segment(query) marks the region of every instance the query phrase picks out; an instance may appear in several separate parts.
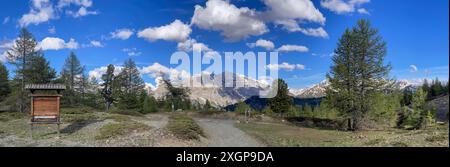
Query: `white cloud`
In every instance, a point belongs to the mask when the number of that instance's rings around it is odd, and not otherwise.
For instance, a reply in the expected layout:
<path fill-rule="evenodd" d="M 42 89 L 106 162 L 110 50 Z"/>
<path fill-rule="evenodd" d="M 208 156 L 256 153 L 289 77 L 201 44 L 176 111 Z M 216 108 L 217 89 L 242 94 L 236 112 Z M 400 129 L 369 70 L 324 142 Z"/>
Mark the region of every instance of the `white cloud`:
<path fill-rule="evenodd" d="M 294 20 L 314 22 L 316 23 L 325 24 L 326 19 L 323 15 L 314 5 L 310 0 L 264 0 L 264 3 L 269 9 L 264 16 L 272 20 Z"/>
<path fill-rule="evenodd" d="M 59 0 L 58 3 L 57 7 L 60 8 L 66 7 L 71 5 L 72 4 L 79 6 L 86 7 L 91 7 L 93 4 L 92 0 Z"/>
<path fill-rule="evenodd" d="M 310 50 L 307 47 L 299 45 L 282 45 L 281 47 L 276 50 L 276 51 L 283 52 L 294 52 L 292 51 L 301 52 L 307 52 Z"/>
<path fill-rule="evenodd" d="M 178 19 L 176 20 L 170 24 L 159 27 L 150 27 L 138 32 L 138 37 L 143 38 L 149 41 L 163 40 L 172 41 L 176 41 L 180 42 L 184 41 L 188 39 L 192 31 L 192 30 L 189 25 L 185 24 L 179 20 Z"/>
<path fill-rule="evenodd" d="M 156 88 L 153 84 L 149 83 L 145 83 L 145 89 L 154 91 Z"/>
<path fill-rule="evenodd" d="M 140 52 L 136 49 L 138 48 L 125 48 L 121 50 L 124 52 L 129 56 L 139 56 L 143 53 L 141 52 Z"/>
<path fill-rule="evenodd" d="M 370 12 L 368 11 L 364 8 L 361 8 L 356 11 L 361 14 L 365 14 L 370 15 Z"/>
<path fill-rule="evenodd" d="M 320 4 L 321 4 L 322 7 L 334 12 L 338 14 L 351 13 L 355 11 L 355 9 L 364 4 L 370 2 L 370 0 L 321 0 Z M 366 10 L 362 8 L 363 10 L 367 12 Z"/>
<path fill-rule="evenodd" d="M 51 50 L 70 49 L 77 49 L 79 45 L 78 44 L 72 37 L 67 43 L 63 40 L 63 39 L 51 37 L 46 37 L 38 44 L 37 49 L 47 50 Z"/>
<path fill-rule="evenodd" d="M 270 64 L 265 67 L 269 69 L 270 70 L 283 70 L 287 71 L 300 70 L 304 70 L 305 68 L 305 66 L 301 64 L 290 64 L 286 62 L 281 63 L 283 64 Z"/>
<path fill-rule="evenodd" d="M 104 46 L 100 41 L 92 40 L 91 42 L 90 40 L 90 45 L 94 47 L 104 47 Z"/>
<path fill-rule="evenodd" d="M 79 6 L 81 7 L 76 11 L 66 10 L 65 13 L 74 17 L 80 17 L 90 15 L 95 15 L 99 13 L 95 11 L 90 11 L 87 9 L 93 5 L 92 0 L 59 0 L 56 6 L 58 8 L 54 8 L 54 6 L 50 0 L 30 0 L 31 2 L 30 7 L 30 11 L 22 16 L 19 20 L 19 24 L 21 27 L 25 27 L 31 24 L 37 25 L 44 22 L 47 22 L 52 19 L 59 19 L 57 13 L 65 11 L 63 9 L 72 5 Z"/>
<path fill-rule="evenodd" d="M 418 67 L 415 65 L 411 65 L 409 66 L 410 68 L 410 72 L 417 72 L 418 71 Z"/>
<path fill-rule="evenodd" d="M 89 71 L 89 78 L 91 78 L 95 77 L 96 79 L 101 80 L 102 75 L 106 73 L 107 69 L 107 66 L 101 66 L 103 67 L 96 68 L 93 70 Z M 122 71 L 123 67 L 121 66 L 113 66 L 115 67 L 114 74 L 115 75 L 117 75 Z"/>
<path fill-rule="evenodd" d="M 188 39 L 188 40 L 181 42 L 180 41 L 177 45 L 177 49 L 181 51 L 189 52 L 193 51 L 198 52 L 200 52 L 200 49 L 203 52 L 212 52 L 213 50 L 206 45 L 207 44 L 197 42 L 195 39 Z M 194 49 L 196 50 L 193 50 Z"/>
<path fill-rule="evenodd" d="M 134 31 L 129 29 L 119 29 L 114 32 L 109 33 L 111 34 L 111 38 L 125 40 L 130 38 L 134 33 Z"/>
<path fill-rule="evenodd" d="M 56 29 L 53 25 L 53 27 L 49 28 L 48 31 L 50 34 L 55 34 L 56 33 Z"/>
<path fill-rule="evenodd" d="M 310 0 L 264 0 L 264 2 L 269 9 L 265 13 L 264 11 L 263 17 L 267 20 L 272 22 L 276 25 L 281 25 L 283 29 L 284 29 L 290 32 L 300 32 L 305 35 L 324 38 L 329 37 L 327 33 L 322 27 L 316 28 L 300 28 L 299 24 L 307 22 L 320 23 L 318 24 L 325 25 L 326 19 L 323 15 L 314 5 Z"/>
<path fill-rule="evenodd" d="M 86 8 L 84 7 L 80 7 L 78 11 L 77 12 L 69 11 L 66 12 L 67 14 L 75 18 L 91 15 L 96 15 L 99 13 L 96 11 L 90 11 Z"/>
<path fill-rule="evenodd" d="M 155 78 L 155 80 L 158 80 L 162 78 L 168 78 L 175 84 L 184 84 L 188 85 L 189 80 L 190 82 L 191 75 L 190 73 L 184 70 L 179 70 L 171 68 L 169 68 L 158 63 L 154 63 L 154 64 L 150 66 L 144 67 L 140 70 L 141 74 L 146 74 L 153 78 Z"/>
<path fill-rule="evenodd" d="M 260 39 L 258 40 L 254 43 L 247 43 L 247 46 L 251 47 L 249 48 L 260 47 L 265 48 L 267 50 L 271 50 L 275 48 L 275 46 L 273 42 L 268 40 Z"/>
<path fill-rule="evenodd" d="M 255 10 L 244 7 L 239 8 L 232 4 L 227 1 L 219 0 L 208 0 L 205 7 L 198 5 L 195 6 L 194 14 L 191 20 L 191 24 L 198 26 L 199 28 L 207 30 L 220 31 L 222 36 L 224 36 L 227 41 L 237 41 L 246 38 L 250 36 L 255 36 L 263 34 L 269 31 L 264 22 L 258 18 L 257 13 Z"/>
<path fill-rule="evenodd" d="M 310 36 L 326 38 L 328 37 L 328 33 L 321 27 L 317 28 L 301 28 L 298 23 L 294 20 L 278 20 L 274 22 L 276 26 L 277 25 L 281 25 L 283 29 L 284 29 L 290 32 L 300 32 L 306 35 Z"/>
<path fill-rule="evenodd" d="M 20 26 L 23 27 L 27 26 L 31 24 L 37 25 L 41 23 L 46 22 L 52 19 L 56 18 L 54 10 L 52 5 L 50 1 L 48 0 L 32 0 L 32 5 L 30 10 L 29 13 L 25 14 L 20 18 L 19 23 Z"/>
<path fill-rule="evenodd" d="M 7 24 L 10 20 L 10 17 L 8 16 L 4 18 L 3 23 L 3 24 Z"/>

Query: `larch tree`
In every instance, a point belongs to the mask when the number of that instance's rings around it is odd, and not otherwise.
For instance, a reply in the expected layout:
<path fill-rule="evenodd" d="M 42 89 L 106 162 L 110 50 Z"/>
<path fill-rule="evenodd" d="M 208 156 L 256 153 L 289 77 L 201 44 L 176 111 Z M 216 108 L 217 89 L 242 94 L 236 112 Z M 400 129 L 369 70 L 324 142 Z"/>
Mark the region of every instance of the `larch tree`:
<path fill-rule="evenodd" d="M 27 29 L 23 28 L 20 31 L 19 37 L 16 39 L 12 47 L 7 52 L 7 58 L 10 64 L 14 65 L 16 67 L 15 71 L 14 84 L 17 92 L 18 98 L 19 110 L 24 113 L 27 101 L 25 100 L 26 96 L 24 89 L 27 77 L 26 72 L 30 67 L 30 63 L 29 63 L 36 54 L 36 49 L 38 45 L 37 41 L 35 39 L 31 33 Z"/>
<path fill-rule="evenodd" d="M 332 59 L 333 63 L 331 67 L 331 71 L 327 74 L 327 78 L 330 83 L 330 86 L 327 91 L 327 97 L 333 101 L 333 105 L 340 111 L 346 115 L 348 119 L 348 125 L 350 130 L 358 130 L 363 128 L 367 113 L 373 110 L 371 101 L 376 93 L 382 93 L 384 89 L 390 81 L 387 77 L 392 66 L 383 64 L 387 51 L 386 44 L 378 33 L 377 29 L 372 28 L 368 20 L 359 20 L 357 26 L 351 29 L 347 29 L 339 40 Z"/>

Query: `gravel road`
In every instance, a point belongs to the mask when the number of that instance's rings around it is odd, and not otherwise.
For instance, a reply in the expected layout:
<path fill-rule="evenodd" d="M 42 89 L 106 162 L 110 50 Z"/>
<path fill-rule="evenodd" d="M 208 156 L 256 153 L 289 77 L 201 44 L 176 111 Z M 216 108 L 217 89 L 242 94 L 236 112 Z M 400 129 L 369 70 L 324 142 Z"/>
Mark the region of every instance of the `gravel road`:
<path fill-rule="evenodd" d="M 216 119 L 204 118 L 193 118 L 202 128 L 206 134 L 208 141 L 207 146 L 212 147 L 263 147 L 264 145 L 259 142 L 255 139 L 238 129 L 234 126 L 235 121 L 231 120 Z"/>

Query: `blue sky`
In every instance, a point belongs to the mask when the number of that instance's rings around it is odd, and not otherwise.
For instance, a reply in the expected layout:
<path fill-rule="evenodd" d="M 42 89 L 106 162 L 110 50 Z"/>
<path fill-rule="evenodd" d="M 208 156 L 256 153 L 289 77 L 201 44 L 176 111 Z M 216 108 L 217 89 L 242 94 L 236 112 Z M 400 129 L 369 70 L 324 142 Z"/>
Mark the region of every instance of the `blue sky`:
<path fill-rule="evenodd" d="M 16 38 L 21 27 L 29 29 L 39 41 L 46 57 L 57 71 L 61 70 L 65 59 L 73 50 L 91 75 L 101 75 L 102 68 L 110 64 L 121 65 L 124 60 L 132 58 L 145 73 L 143 77 L 146 82 L 155 84 L 151 74 L 157 69 L 175 67 L 169 64 L 171 53 L 184 49 L 177 46 L 195 41 L 211 50 L 221 53 L 227 51 L 272 51 L 281 50 L 279 60 L 279 72 L 292 88 L 302 88 L 323 81 L 331 63 L 331 54 L 336 46 L 337 41 L 345 29 L 356 24 L 357 20 L 362 18 L 369 19 L 387 43 L 388 54 L 385 60 L 393 65 L 391 76 L 396 78 L 417 81 L 423 78 L 433 78 L 438 77 L 443 80 L 448 80 L 449 62 L 449 2 L 445 0 L 318 0 L 232 0 L 228 1 L 214 0 L 161 1 L 131 0 L 17 0 L 13 1 L 3 1 L 0 10 L 0 54 L 4 53 L 7 47 Z M 11 72 L 15 69 L 8 65 Z M 4 54 L 0 59 L 4 61 Z"/>

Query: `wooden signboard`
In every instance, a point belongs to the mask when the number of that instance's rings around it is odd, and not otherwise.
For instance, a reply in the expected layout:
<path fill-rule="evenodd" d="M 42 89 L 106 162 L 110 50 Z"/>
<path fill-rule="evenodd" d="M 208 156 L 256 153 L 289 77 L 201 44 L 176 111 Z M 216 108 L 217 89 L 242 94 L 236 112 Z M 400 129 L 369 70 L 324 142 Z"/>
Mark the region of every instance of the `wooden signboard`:
<path fill-rule="evenodd" d="M 60 114 L 60 99 L 61 95 L 31 95 L 31 121 L 34 122 L 59 122 Z"/>
<path fill-rule="evenodd" d="M 32 139 L 33 124 L 58 124 L 58 137 L 59 135 L 59 131 L 61 122 L 60 121 L 60 99 L 62 95 L 60 94 L 62 90 L 65 90 L 65 86 L 57 84 L 30 84 L 25 86 L 25 89 L 30 90 L 31 94 L 31 110 L 30 135 Z M 55 90 L 57 92 L 51 92 Z"/>

